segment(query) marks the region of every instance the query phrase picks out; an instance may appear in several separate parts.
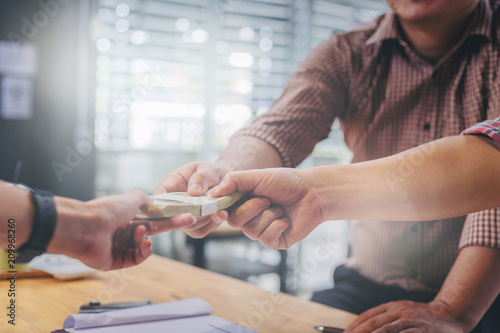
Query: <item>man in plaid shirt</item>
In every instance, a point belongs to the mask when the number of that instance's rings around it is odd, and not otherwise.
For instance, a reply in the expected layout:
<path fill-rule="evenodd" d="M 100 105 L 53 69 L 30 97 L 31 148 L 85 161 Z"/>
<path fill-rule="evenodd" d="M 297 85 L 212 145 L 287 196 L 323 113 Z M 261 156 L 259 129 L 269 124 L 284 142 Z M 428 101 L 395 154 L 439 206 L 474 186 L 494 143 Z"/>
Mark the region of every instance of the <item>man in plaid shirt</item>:
<path fill-rule="evenodd" d="M 219 183 L 227 172 L 270 167 L 295 167 L 311 152 L 315 144 L 328 136 L 332 122 L 339 118 L 346 143 L 353 152 L 353 163 L 382 158 L 447 137 L 456 135 L 480 122 L 500 117 L 499 39 L 500 0 L 387 0 L 392 10 L 371 23 L 345 34 L 336 34 L 310 53 L 291 77 L 285 91 L 266 114 L 256 118 L 251 126 L 236 133 L 216 163 L 195 163 L 182 167 L 166 177 L 155 192 L 186 190 L 192 195 L 200 195 Z M 364 323 L 354 328 L 352 332 L 390 332 L 413 328 L 413 332 L 421 332 L 430 326 L 433 331 L 453 332 L 470 331 L 483 318 L 476 331 L 495 332 L 500 326 L 498 301 L 490 306 L 497 294 L 498 272 L 494 270 L 499 260 L 500 208 L 495 208 L 461 216 L 424 222 L 399 222 L 366 216 L 352 222 L 353 256 L 335 272 L 335 288 L 315 296 L 314 300 L 353 312 L 358 313 L 374 308 L 361 317 Z M 265 244 L 275 246 L 265 235 L 299 233 L 299 228 L 281 219 L 284 211 L 267 200 L 256 197 L 228 215 L 226 211 L 201 220 L 185 231 L 193 237 L 202 237 L 217 227 L 219 222 L 227 218 L 230 224 L 251 230 L 268 225 L 256 238 Z M 433 311 L 436 301 L 443 295 L 447 296 L 446 311 Z M 398 183 L 398 174 L 384 177 L 387 183 Z M 417 320 L 404 320 L 416 313 L 424 314 Z M 303 230 L 308 233 L 316 226 L 311 222 Z M 283 247 L 291 246 L 282 235 Z M 373 317 L 373 311 L 388 314 Z M 403 322 L 411 326 L 402 327 Z"/>
<path fill-rule="evenodd" d="M 468 129 L 462 134 L 477 134 L 446 137 L 388 157 L 358 164 L 325 166 L 305 169 L 279 168 L 233 172 L 228 173 L 221 183 L 208 192 L 209 196 L 217 197 L 230 194 L 236 190 L 247 191 L 260 198 L 266 198 L 273 203 L 273 209 L 281 208 L 281 215 L 276 220 L 261 218 L 257 223 L 251 222 L 241 225 L 242 230 L 250 239 L 258 239 L 262 244 L 271 248 L 286 248 L 308 235 L 312 228 L 326 220 L 355 219 L 380 219 L 394 221 L 426 221 L 467 214 L 500 206 L 500 176 L 500 118 L 492 121 L 486 121 Z M 385 304 L 364 312 L 345 332 L 369 332 L 390 322 L 384 329 L 393 331 L 415 326 L 415 320 L 419 321 L 418 327 L 422 330 L 428 329 L 432 332 L 453 332 L 448 321 L 456 310 L 447 307 L 448 303 L 456 306 L 457 294 L 443 288 L 432 302 L 423 306 L 416 303 L 400 302 Z M 481 301 L 464 308 L 461 312 L 467 316 L 478 319 L 500 291 L 500 255 L 495 256 L 492 261 L 486 261 L 492 271 L 481 277 L 494 280 L 460 287 L 461 297 L 465 300 L 473 298 Z M 359 299 L 360 295 L 348 289 L 356 287 L 363 291 L 363 297 L 376 299 L 379 293 L 394 295 L 397 289 L 381 286 L 339 269 L 335 274 L 337 300 L 336 307 L 346 308 L 355 304 L 350 298 Z M 485 231 L 484 236 L 499 245 L 498 231 Z M 419 297 L 417 293 L 402 295 L 405 300 Z M 331 292 L 319 293 L 320 297 L 331 296 Z M 240 206 L 235 214 L 245 214 Z M 414 169 L 410 173 L 405 168 L 408 164 Z M 280 229 L 281 224 L 286 228 L 283 233 Z M 380 175 L 390 175 L 390 179 Z M 495 307 L 490 312 L 495 315 Z M 467 331 L 465 324 L 463 330 Z"/>

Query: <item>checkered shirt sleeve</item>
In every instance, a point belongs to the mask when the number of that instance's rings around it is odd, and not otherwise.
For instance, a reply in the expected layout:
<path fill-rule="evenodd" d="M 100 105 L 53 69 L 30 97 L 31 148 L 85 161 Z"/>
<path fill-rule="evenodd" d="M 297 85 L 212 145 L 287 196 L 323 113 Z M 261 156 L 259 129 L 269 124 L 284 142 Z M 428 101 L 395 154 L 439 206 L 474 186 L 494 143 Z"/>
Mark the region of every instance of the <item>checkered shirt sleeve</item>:
<path fill-rule="evenodd" d="M 462 134 L 482 135 L 487 136 L 494 140 L 496 143 L 500 144 L 500 118 L 492 120 L 488 120 L 477 124 L 465 130 Z"/>
<path fill-rule="evenodd" d="M 497 208 L 473 213 L 468 215 L 465 223 L 460 242 L 460 248 L 472 245 L 485 246 L 497 248 L 500 248 L 500 207 Z M 488 120 L 477 124 L 463 131 L 462 134 L 483 135 L 489 137 L 499 144 L 500 144 L 500 118 L 492 120 Z"/>

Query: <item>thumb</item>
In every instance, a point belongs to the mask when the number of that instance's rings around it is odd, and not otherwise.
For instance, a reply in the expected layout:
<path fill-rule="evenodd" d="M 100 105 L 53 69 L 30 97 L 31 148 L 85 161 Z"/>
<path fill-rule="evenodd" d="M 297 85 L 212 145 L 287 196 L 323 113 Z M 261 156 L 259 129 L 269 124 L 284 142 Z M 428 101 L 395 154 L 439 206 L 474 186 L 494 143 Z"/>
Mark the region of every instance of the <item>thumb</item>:
<path fill-rule="evenodd" d="M 218 197 L 231 194 L 236 191 L 248 192 L 254 190 L 261 183 L 262 179 L 262 173 L 259 171 L 241 171 L 239 172 L 233 172 L 229 173 L 225 176 L 220 184 L 210 190 L 208 193 L 210 197 Z"/>
<path fill-rule="evenodd" d="M 123 198 L 128 201 L 129 204 L 134 207 L 139 206 L 147 205 L 152 203 L 152 199 L 143 191 L 139 190 L 134 190 L 127 193 L 123 194 Z"/>
<path fill-rule="evenodd" d="M 199 166 L 194 174 L 190 178 L 188 183 L 187 192 L 192 196 L 198 196 L 206 193 L 209 188 L 219 183 L 220 181 L 226 173 L 226 171 L 212 166 L 213 165 L 204 164 Z"/>

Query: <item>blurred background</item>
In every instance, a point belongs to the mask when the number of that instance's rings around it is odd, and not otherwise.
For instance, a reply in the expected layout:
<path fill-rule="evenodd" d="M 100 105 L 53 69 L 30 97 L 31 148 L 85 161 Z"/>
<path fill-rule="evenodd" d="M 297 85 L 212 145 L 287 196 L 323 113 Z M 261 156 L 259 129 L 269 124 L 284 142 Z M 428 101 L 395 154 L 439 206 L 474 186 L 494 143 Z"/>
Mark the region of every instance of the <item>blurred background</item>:
<path fill-rule="evenodd" d="M 310 50 L 335 32 L 345 31 L 372 20 L 387 9 L 383 0 L 138 0 L 8 0 L 0 2 L 0 179 L 14 181 L 82 200 L 139 189 L 151 194 L 163 177 L 178 167 L 194 161 L 214 161 L 233 133 L 250 122 L 255 116 L 266 112 L 283 91 L 289 75 Z M 222 231 L 201 241 L 189 239 L 180 231 L 154 236 L 154 251 L 159 254 L 247 280 L 269 290 L 281 290 L 306 298 L 314 291 L 331 287 L 333 269 L 349 255 L 348 221 L 330 221 L 323 224 L 301 243 L 284 252 L 266 250 L 233 231 Z M 339 125 L 335 123 L 329 138 L 317 145 L 313 153 L 300 167 L 350 162 L 351 154 L 344 144 Z"/>

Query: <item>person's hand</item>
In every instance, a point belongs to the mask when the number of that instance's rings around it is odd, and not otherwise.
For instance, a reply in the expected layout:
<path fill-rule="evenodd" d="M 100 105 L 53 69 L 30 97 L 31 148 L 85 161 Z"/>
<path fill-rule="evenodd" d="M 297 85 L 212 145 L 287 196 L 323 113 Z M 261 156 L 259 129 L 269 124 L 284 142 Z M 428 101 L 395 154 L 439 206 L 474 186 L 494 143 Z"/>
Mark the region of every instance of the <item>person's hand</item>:
<path fill-rule="evenodd" d="M 423 303 L 408 301 L 394 301 L 371 309 L 361 314 L 345 331 L 345 333 L 394 333 L 398 332 L 413 333 L 425 333 L 429 332 L 438 333 L 461 333 L 466 332 L 463 326 L 452 314 L 447 304 L 439 301 L 433 301 L 429 303 Z"/>
<path fill-rule="evenodd" d="M 253 197 L 231 211 L 228 218 L 228 224 L 234 227 L 241 228 L 244 234 L 251 239 L 257 240 L 263 245 L 272 249 L 286 249 L 304 238 L 318 225 L 324 221 L 322 199 L 314 183 L 314 178 L 307 171 L 288 168 L 253 170 L 228 173 L 219 185 L 215 187 L 208 192 L 211 197 L 217 197 L 230 194 L 235 191 L 247 191 Z"/>
<path fill-rule="evenodd" d="M 187 192 L 192 196 L 199 196 L 205 194 L 208 189 L 218 184 L 227 172 L 225 167 L 220 163 L 196 162 L 182 166 L 166 176 L 155 190 L 153 194 L 158 195 L 167 192 Z M 180 229 L 193 238 L 200 238 L 205 236 L 209 233 L 217 228 L 222 222 L 226 221 L 228 214 L 226 211 L 220 211 L 214 214 L 197 219 L 195 224 Z"/>
<path fill-rule="evenodd" d="M 152 253 L 151 242 L 146 236 L 166 231 L 185 227 L 193 224 L 195 220 L 191 214 L 186 214 L 175 216 L 167 220 L 155 221 L 133 221 L 140 207 L 153 202 L 143 191 L 133 191 L 126 194 L 100 198 L 83 203 L 79 201 L 60 197 L 55 198 L 58 217 L 55 233 L 48 249 L 47 253 L 59 253 L 66 254 L 80 260 L 90 267 L 102 270 L 118 269 L 138 264 L 142 262 Z"/>

